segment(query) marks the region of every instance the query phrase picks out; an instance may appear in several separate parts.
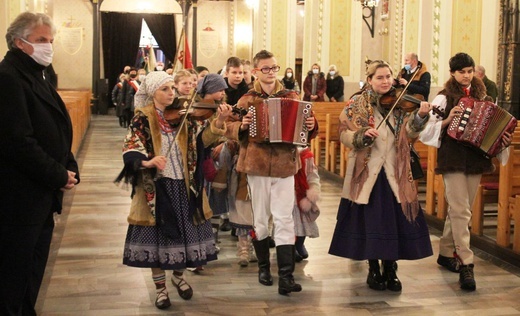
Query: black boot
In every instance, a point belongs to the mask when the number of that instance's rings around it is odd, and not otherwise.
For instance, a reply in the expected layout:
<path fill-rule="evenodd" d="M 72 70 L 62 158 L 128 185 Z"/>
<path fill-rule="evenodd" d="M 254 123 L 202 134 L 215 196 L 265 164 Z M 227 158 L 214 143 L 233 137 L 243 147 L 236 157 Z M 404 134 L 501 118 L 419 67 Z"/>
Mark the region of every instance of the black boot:
<path fill-rule="evenodd" d="M 379 261 L 377 260 L 368 260 L 369 262 L 369 272 L 367 278 L 367 283 L 371 289 L 378 290 L 382 291 L 386 289 L 386 286 L 385 281 L 382 275 L 381 276 Z"/>
<path fill-rule="evenodd" d="M 386 281 L 386 286 L 388 290 L 398 292 L 402 290 L 402 285 L 396 274 L 396 262 L 394 261 L 387 260 L 383 261 L 383 277 Z"/>
<path fill-rule="evenodd" d="M 279 294 L 283 295 L 287 294 L 291 292 L 299 292 L 303 289 L 300 284 L 295 283 L 293 273 L 295 266 L 295 249 L 294 245 L 282 245 L 276 247 L 277 254 L 278 270 L 279 279 L 278 290 Z"/>
<path fill-rule="evenodd" d="M 297 236 L 296 239 L 295 244 L 295 248 L 298 253 L 301 257 L 303 259 L 307 259 L 308 257 L 309 256 L 304 244 L 306 236 Z"/>
<path fill-rule="evenodd" d="M 258 261 L 259 272 L 258 273 L 259 283 L 264 285 L 269 286 L 273 284 L 273 279 L 270 272 L 270 257 L 269 242 L 268 238 L 259 241 L 257 240 L 253 240 L 253 244 Z"/>

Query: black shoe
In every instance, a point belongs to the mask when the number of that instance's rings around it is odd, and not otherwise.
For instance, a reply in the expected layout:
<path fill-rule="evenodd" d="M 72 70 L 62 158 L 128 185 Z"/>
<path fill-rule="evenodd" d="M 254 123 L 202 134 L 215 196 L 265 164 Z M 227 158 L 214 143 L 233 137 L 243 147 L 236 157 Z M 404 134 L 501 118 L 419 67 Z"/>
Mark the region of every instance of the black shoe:
<path fill-rule="evenodd" d="M 294 281 L 294 278 L 290 277 L 280 277 L 278 291 L 280 295 L 286 295 L 292 292 L 301 292 L 302 290 L 302 286 Z"/>
<path fill-rule="evenodd" d="M 184 279 L 185 278 L 179 278 L 175 276 L 172 276 L 171 281 L 172 283 L 176 288 L 180 297 L 185 300 L 189 300 L 191 299 L 193 295 L 193 291 L 191 287 Z M 181 287 L 184 287 L 187 286 L 187 288 L 183 290 L 182 291 Z"/>
<path fill-rule="evenodd" d="M 396 272 L 396 265 L 397 265 L 395 261 L 385 261 L 384 264 L 383 278 L 386 282 L 386 287 L 388 290 L 398 292 L 402 290 L 402 286 L 401 282 L 398 278 Z"/>
<path fill-rule="evenodd" d="M 224 221 L 222 225 L 220 227 L 220 231 L 230 231 L 232 228 L 230 224 L 229 219 L 224 219 Z"/>
<path fill-rule="evenodd" d="M 302 286 L 295 282 L 293 274 L 295 266 L 295 249 L 294 245 L 282 245 L 276 247 L 278 268 L 278 274 L 279 278 L 278 287 L 278 293 L 282 295 L 286 295 L 292 292 L 298 292 L 302 291 Z"/>
<path fill-rule="evenodd" d="M 156 308 L 161 309 L 165 309 L 171 306 L 171 304 L 170 300 L 168 296 L 168 291 L 167 293 L 166 287 L 165 287 L 160 290 L 158 290 L 156 299 L 155 304 Z"/>
<path fill-rule="evenodd" d="M 474 267 L 473 263 L 468 265 L 461 265 L 460 267 L 459 280 L 460 288 L 464 290 L 470 291 L 474 291 L 476 288 L 476 283 L 474 277 L 474 273 L 473 269 Z"/>
<path fill-rule="evenodd" d="M 450 271 L 456 273 L 460 272 L 460 261 L 456 258 L 451 257 L 447 257 L 440 255 L 439 254 L 437 261 L 438 264 L 446 268 Z"/>
<path fill-rule="evenodd" d="M 381 291 L 386 289 L 386 285 L 385 280 L 381 274 L 378 260 L 369 260 L 369 272 L 367 277 L 367 281 L 366 281 L 369 286 L 369 288 L 376 290 Z"/>
<path fill-rule="evenodd" d="M 304 244 L 306 236 L 297 236 L 295 244 L 295 248 L 297 253 L 303 258 L 301 259 L 307 259 L 309 255 L 306 249 Z"/>
<path fill-rule="evenodd" d="M 302 261 L 303 259 L 303 257 L 297 252 L 299 251 L 295 251 L 295 262 L 299 262 L 298 263 Z"/>
<path fill-rule="evenodd" d="M 385 281 L 379 271 L 369 271 L 369 273 L 367 277 L 367 283 L 369 286 L 369 288 L 380 291 L 386 290 L 386 286 Z"/>
<path fill-rule="evenodd" d="M 260 283 L 266 286 L 272 286 L 273 284 L 273 279 L 269 269 L 267 269 L 259 268 L 258 277 L 259 283 Z"/>
<path fill-rule="evenodd" d="M 269 243 L 269 248 L 275 248 L 276 246 L 274 239 L 272 237 L 268 236 L 267 238 Z"/>

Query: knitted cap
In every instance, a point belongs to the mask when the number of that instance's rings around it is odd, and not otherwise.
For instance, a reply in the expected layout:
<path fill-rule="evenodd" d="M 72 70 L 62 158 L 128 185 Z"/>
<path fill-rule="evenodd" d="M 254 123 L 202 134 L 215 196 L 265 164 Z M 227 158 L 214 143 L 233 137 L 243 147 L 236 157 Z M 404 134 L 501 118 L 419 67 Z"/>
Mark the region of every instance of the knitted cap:
<path fill-rule="evenodd" d="M 199 82 L 197 86 L 197 90 L 199 94 L 203 95 L 210 94 L 223 90 L 227 89 L 228 87 L 224 79 L 220 75 L 216 74 L 207 74 L 204 78 L 204 79 Z"/>
<path fill-rule="evenodd" d="M 173 82 L 174 78 L 163 71 L 154 71 L 149 73 L 141 83 L 139 88 L 134 97 L 134 108 L 140 108 L 146 106 L 148 100 L 152 99 L 154 94 L 157 90 L 161 86 L 168 82 Z"/>

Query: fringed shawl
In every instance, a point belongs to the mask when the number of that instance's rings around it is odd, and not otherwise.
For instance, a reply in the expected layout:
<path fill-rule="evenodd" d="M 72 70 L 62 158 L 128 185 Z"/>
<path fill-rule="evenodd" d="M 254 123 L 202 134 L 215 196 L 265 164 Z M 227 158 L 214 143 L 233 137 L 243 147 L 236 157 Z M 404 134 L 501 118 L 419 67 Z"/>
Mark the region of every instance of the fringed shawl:
<path fill-rule="evenodd" d="M 363 137 L 366 131 L 371 128 L 375 128 L 375 122 L 374 109 L 378 111 L 384 116 L 384 110 L 380 107 L 379 102 L 380 96 L 369 88 L 360 94 L 353 97 L 345 109 L 348 121 L 344 122 L 347 128 L 355 132 L 353 143 L 354 147 L 357 152 L 352 178 L 350 190 L 351 197 L 355 200 L 359 195 L 369 175 L 368 162 L 371 156 L 371 147 Z M 408 122 L 410 115 L 399 109 L 394 109 L 393 113 L 396 124 L 394 128 L 396 154 L 395 169 L 395 174 L 399 190 L 399 198 L 403 212 L 409 222 L 414 222 L 419 212 L 420 208 L 418 200 L 416 187 L 412 177 L 410 165 L 410 145 L 405 126 Z"/>

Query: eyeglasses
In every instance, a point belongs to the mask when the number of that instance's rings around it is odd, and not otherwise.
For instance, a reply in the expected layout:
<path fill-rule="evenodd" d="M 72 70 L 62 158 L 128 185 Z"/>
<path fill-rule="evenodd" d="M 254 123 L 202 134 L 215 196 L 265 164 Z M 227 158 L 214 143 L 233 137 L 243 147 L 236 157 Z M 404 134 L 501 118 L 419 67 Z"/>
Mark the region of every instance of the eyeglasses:
<path fill-rule="evenodd" d="M 264 67 L 260 69 L 258 68 L 256 68 L 256 70 L 260 70 L 263 74 L 267 74 L 271 71 L 273 71 L 275 73 L 279 71 L 280 70 L 280 66 L 275 66 L 273 67 Z"/>

